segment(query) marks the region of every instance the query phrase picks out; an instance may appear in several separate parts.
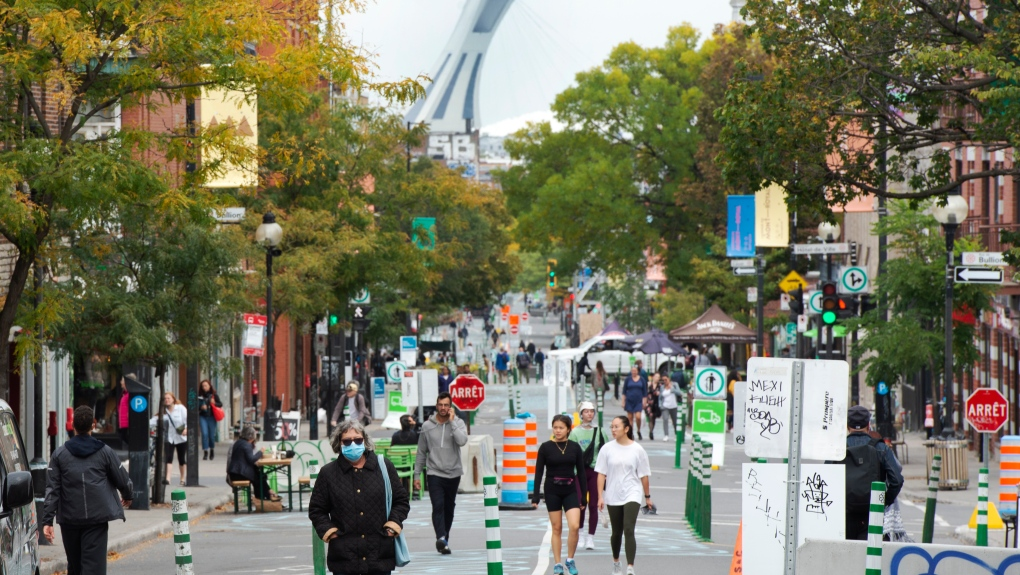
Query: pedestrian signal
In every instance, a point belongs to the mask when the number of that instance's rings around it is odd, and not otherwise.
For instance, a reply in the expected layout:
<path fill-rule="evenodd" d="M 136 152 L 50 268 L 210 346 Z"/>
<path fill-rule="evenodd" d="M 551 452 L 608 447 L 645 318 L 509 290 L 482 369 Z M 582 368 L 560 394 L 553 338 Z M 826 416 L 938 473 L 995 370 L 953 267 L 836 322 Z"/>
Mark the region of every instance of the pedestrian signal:
<path fill-rule="evenodd" d="M 789 292 L 789 305 L 790 311 L 797 315 L 800 315 L 804 313 L 804 303 L 803 298 L 804 294 L 803 287 L 799 286 Z"/>

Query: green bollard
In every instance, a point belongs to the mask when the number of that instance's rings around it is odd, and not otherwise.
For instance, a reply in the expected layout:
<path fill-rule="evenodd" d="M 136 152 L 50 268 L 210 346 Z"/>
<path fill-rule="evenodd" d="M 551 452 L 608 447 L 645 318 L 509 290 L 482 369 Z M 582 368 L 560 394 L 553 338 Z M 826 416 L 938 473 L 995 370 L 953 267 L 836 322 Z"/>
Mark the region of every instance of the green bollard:
<path fill-rule="evenodd" d="M 700 440 L 700 436 L 694 435 L 692 445 L 694 449 L 692 455 L 691 466 L 691 483 L 687 493 L 687 497 L 690 502 L 690 509 L 688 515 L 688 521 L 695 533 L 699 533 L 699 499 L 701 491 L 702 453 L 702 446 Z"/>
<path fill-rule="evenodd" d="M 597 403 L 597 411 L 598 425 L 601 429 L 603 426 L 604 400 L 604 391 L 597 393 L 596 397 Z"/>
<path fill-rule="evenodd" d="M 176 488 L 171 494 L 171 510 L 175 552 L 176 575 L 194 575 L 191 545 L 188 509 L 185 490 Z"/>
<path fill-rule="evenodd" d="M 712 498 L 711 493 L 711 481 L 713 444 L 705 441 L 703 451 L 703 473 L 701 506 L 701 526 L 700 535 L 703 540 L 707 542 L 711 541 Z"/>
<path fill-rule="evenodd" d="M 326 563 L 326 546 L 313 527 L 312 530 L 312 549 L 313 569 L 314 575 L 328 575 Z M 312 489 L 314 489 L 318 473 L 316 468 L 310 475 Z"/>
<path fill-rule="evenodd" d="M 678 435 L 678 443 L 685 443 L 685 439 L 687 420 L 687 401 L 686 392 L 681 396 L 680 413 L 680 431 Z"/>
<path fill-rule="evenodd" d="M 882 575 L 882 549 L 886 486 L 884 482 L 872 482 L 869 515 L 868 534 L 866 556 L 865 575 Z"/>
<path fill-rule="evenodd" d="M 503 566 L 501 537 L 497 489 L 497 478 L 493 476 L 484 476 L 483 481 L 483 498 L 485 510 L 485 520 L 487 559 L 487 575 L 503 575 L 504 571 Z"/>
<path fill-rule="evenodd" d="M 988 468 L 980 468 L 979 473 L 978 495 L 977 516 L 977 523 L 976 546 L 983 547 L 988 547 L 988 478 L 989 472 Z"/>
<path fill-rule="evenodd" d="M 682 469 L 681 461 L 682 441 L 681 436 L 683 427 L 682 424 L 682 414 L 677 420 L 675 431 L 675 452 L 674 469 Z"/>
<path fill-rule="evenodd" d="M 922 543 L 932 543 L 933 539 L 934 519 L 936 510 L 938 486 L 940 478 L 941 460 L 941 455 L 934 455 L 930 474 L 928 482 L 928 492 L 923 523 L 922 534 Z"/>

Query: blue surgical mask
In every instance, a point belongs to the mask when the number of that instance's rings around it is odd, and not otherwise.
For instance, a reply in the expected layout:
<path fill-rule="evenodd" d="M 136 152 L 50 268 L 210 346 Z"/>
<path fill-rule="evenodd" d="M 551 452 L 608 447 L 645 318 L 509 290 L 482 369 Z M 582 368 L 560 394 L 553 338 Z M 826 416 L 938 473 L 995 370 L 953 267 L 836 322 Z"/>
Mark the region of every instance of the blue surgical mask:
<path fill-rule="evenodd" d="M 365 444 L 352 444 L 348 446 L 341 446 L 342 455 L 347 459 L 352 462 L 359 460 L 365 452 Z"/>

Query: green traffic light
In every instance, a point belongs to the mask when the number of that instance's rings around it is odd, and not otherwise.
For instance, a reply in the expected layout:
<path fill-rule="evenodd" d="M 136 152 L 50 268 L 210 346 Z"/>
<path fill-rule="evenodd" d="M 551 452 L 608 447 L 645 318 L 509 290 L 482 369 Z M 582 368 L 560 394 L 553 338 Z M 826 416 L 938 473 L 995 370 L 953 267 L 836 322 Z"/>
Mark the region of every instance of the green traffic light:
<path fill-rule="evenodd" d="M 837 318 L 837 314 L 832 311 L 825 311 L 822 315 L 823 322 L 827 325 L 832 325 L 836 323 Z"/>
<path fill-rule="evenodd" d="M 334 315 L 330 315 L 329 320 L 330 325 L 333 326 L 337 325 L 338 321 L 338 316 Z"/>

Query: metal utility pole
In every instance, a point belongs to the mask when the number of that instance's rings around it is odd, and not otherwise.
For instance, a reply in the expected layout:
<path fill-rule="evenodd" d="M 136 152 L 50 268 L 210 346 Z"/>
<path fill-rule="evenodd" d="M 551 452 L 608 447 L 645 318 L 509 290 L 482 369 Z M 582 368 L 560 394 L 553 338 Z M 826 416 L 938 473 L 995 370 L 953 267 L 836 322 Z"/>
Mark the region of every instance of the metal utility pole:
<path fill-rule="evenodd" d="M 757 326 L 756 337 L 757 355 L 764 358 L 764 327 L 763 323 L 764 307 L 764 270 L 765 264 L 764 253 L 759 249 L 756 254 L 756 267 L 757 285 L 756 312 Z"/>

